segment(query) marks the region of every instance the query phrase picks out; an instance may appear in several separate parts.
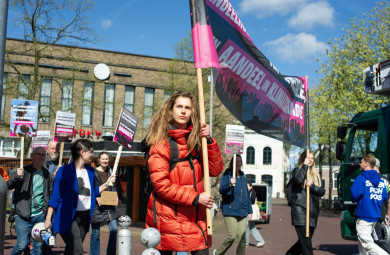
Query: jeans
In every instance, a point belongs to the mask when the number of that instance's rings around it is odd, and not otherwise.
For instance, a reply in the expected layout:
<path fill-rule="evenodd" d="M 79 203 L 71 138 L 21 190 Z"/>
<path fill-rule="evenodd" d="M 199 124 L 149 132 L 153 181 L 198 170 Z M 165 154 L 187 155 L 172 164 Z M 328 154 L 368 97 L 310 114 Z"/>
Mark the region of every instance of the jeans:
<path fill-rule="evenodd" d="M 216 253 L 218 255 L 225 254 L 226 252 L 231 246 L 235 240 L 236 237 L 238 237 L 238 245 L 236 251 L 236 255 L 245 255 L 245 234 L 247 222 L 247 217 L 228 216 L 224 216 L 225 223 L 228 231 L 228 235 L 223 241 L 221 245 L 217 248 Z"/>
<path fill-rule="evenodd" d="M 258 243 L 263 244 L 265 243 L 260 233 L 256 227 L 256 225 L 254 221 L 249 221 L 247 222 L 246 233 L 246 247 L 247 245 L 248 247 L 250 238 L 249 233 L 250 232 Z"/>
<path fill-rule="evenodd" d="M 23 219 L 17 215 L 15 217 L 15 225 L 17 237 L 17 242 L 11 252 L 11 255 L 17 255 L 22 254 L 24 250 L 29 250 L 30 239 L 31 235 L 31 230 L 35 224 L 40 222 L 44 222 L 45 218 L 43 213 L 39 214 L 39 215 L 32 217 L 28 220 Z M 51 249 L 46 244 L 43 248 L 43 242 L 35 242 L 33 239 L 33 248 L 31 252 L 32 255 L 39 254 L 43 254 L 42 248 L 46 250 L 44 254 L 48 254 Z"/>
<path fill-rule="evenodd" d="M 107 247 L 107 255 L 111 255 L 111 254 L 115 255 L 116 253 L 117 232 L 118 232 L 117 220 L 113 220 L 108 223 L 109 230 L 110 232 L 109 239 Z M 90 254 L 93 255 L 99 255 L 100 253 L 100 223 L 94 223 L 93 225 L 92 223 L 92 228 L 90 246 Z"/>

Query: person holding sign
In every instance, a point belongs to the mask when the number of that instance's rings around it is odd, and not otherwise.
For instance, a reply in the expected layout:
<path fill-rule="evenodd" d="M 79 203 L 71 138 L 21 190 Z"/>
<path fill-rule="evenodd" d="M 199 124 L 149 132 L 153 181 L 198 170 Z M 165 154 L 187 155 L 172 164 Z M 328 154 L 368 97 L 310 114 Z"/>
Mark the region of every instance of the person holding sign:
<path fill-rule="evenodd" d="M 310 151 L 308 156 L 306 149 L 300 156 L 298 162 L 298 167 L 293 170 L 292 179 L 292 188 L 293 192 L 291 206 L 291 214 L 292 224 L 294 226 L 298 236 L 298 240 L 286 253 L 286 255 L 290 255 L 301 254 L 306 255 L 313 254 L 312 243 L 312 237 L 317 224 L 317 220 L 320 212 L 319 205 L 319 200 L 325 193 L 325 189 L 321 187 L 321 180 L 319 174 L 316 172 L 314 162 L 315 162 L 314 153 Z M 306 186 L 310 187 L 310 208 L 309 231 L 309 237 L 306 237 Z M 309 180 L 305 179 L 309 170 Z"/>
<path fill-rule="evenodd" d="M 238 236 L 238 245 L 236 251 L 236 255 L 245 255 L 245 249 L 246 241 L 245 237 L 247 221 L 247 217 L 252 218 L 252 209 L 249 191 L 247 185 L 247 181 L 243 171 L 241 170 L 242 162 L 241 154 L 234 154 L 231 160 L 229 168 L 224 173 L 221 180 L 219 191 L 222 196 L 222 212 L 228 232 L 228 235 L 216 250 L 214 250 L 213 255 L 225 254 L 231 246 L 236 238 Z M 236 157 L 236 165 L 234 169 L 234 157 Z M 233 175 L 234 170 L 236 170 L 236 175 Z"/>
<path fill-rule="evenodd" d="M 200 124 L 198 104 L 195 97 L 187 92 L 176 92 L 167 100 L 153 117 L 145 140 L 150 147 L 148 163 L 150 177 L 153 187 L 153 191 L 148 202 L 146 220 L 146 228 L 151 227 L 157 228 L 161 235 L 161 241 L 156 248 L 162 255 L 171 254 L 175 251 L 187 251 L 197 255 L 209 254 L 210 240 L 207 235 L 206 216 L 206 208 L 211 208 L 214 200 L 212 196 L 204 192 L 202 165 L 202 159 L 199 155 L 201 143 L 201 137 L 206 137 L 210 172 L 210 176 L 217 176 L 223 169 L 223 160 L 216 140 L 210 136 L 210 130 L 208 125 L 204 123 Z M 178 151 L 178 162 L 170 162 L 172 146 L 175 146 Z"/>
<path fill-rule="evenodd" d="M 36 223 L 43 222 L 48 208 L 48 204 L 52 191 L 53 177 L 43 165 L 46 154 L 45 149 L 41 147 L 35 147 L 31 155 L 32 164 L 17 169 L 16 173 L 7 181 L 7 186 L 10 191 L 14 189 L 15 219 L 15 225 L 17 236 L 17 242 L 11 252 L 12 255 L 21 254 L 27 249 L 28 250 L 30 242 L 31 230 Z M 33 245 L 32 254 L 50 254 L 51 248 L 42 242 L 37 242 L 33 240 Z"/>
<path fill-rule="evenodd" d="M 118 227 L 116 218 L 117 218 L 116 210 L 115 206 L 101 205 L 99 196 L 96 199 L 97 204 L 92 215 L 91 222 L 92 228 L 90 246 L 90 255 L 100 255 L 100 227 L 101 223 L 108 223 L 110 233 L 107 248 L 107 255 L 116 254 L 116 244 Z M 112 173 L 112 169 L 110 168 L 109 163 L 110 157 L 108 153 L 103 151 L 99 154 L 98 159 L 99 166 L 96 169 L 95 174 L 95 178 L 96 186 L 100 186 L 104 184 Z M 116 192 L 116 187 L 115 182 L 112 187 L 108 187 Z"/>
<path fill-rule="evenodd" d="M 80 255 L 84 254 L 82 244 L 87 233 L 89 231 L 90 219 L 95 206 L 96 197 L 99 197 L 101 192 L 107 189 L 111 182 L 115 182 L 115 175 L 110 176 L 104 184 L 99 187 L 95 186 L 95 170 L 90 165 L 93 155 L 94 144 L 87 139 L 79 139 L 72 144 L 71 151 L 73 162 L 69 164 L 60 167 L 57 173 L 54 181 L 53 192 L 49 202 L 49 206 L 45 222 L 45 228 L 50 227 L 53 213 L 55 211 L 53 223 L 53 230 L 60 234 L 66 245 L 65 254 Z"/>

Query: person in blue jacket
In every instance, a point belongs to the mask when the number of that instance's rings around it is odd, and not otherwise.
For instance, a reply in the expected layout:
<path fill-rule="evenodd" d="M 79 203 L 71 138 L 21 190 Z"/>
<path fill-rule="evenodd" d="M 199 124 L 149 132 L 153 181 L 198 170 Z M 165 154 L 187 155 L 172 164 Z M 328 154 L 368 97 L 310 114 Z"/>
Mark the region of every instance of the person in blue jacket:
<path fill-rule="evenodd" d="M 90 219 L 95 205 L 96 197 L 99 197 L 101 192 L 108 188 L 109 184 L 115 181 L 115 176 L 113 175 L 108 178 L 107 182 L 99 187 L 95 186 L 95 169 L 89 165 L 93 157 L 94 144 L 87 139 L 79 139 L 72 144 L 71 148 L 71 152 L 73 160 L 71 164 L 65 165 L 59 168 L 54 181 L 53 192 L 51 196 L 45 222 L 45 228 L 51 227 L 51 221 L 54 210 L 55 212 L 53 226 L 53 230 L 60 234 L 66 245 L 65 250 L 65 254 L 79 255 L 83 255 L 83 250 L 82 243 L 89 229 Z"/>
<path fill-rule="evenodd" d="M 241 156 L 237 154 L 236 157 L 236 176 L 233 176 L 233 157 L 229 167 L 224 173 L 221 180 L 219 191 L 222 196 L 222 212 L 228 232 L 228 235 L 217 249 L 212 252 L 215 255 L 225 254 L 231 246 L 236 238 L 238 236 L 238 245 L 236 251 L 236 255 L 244 255 L 245 251 L 246 241 L 245 237 L 247 221 L 247 216 L 252 214 L 252 210 L 249 192 L 248 190 L 246 177 L 241 169 L 242 164 L 242 160 Z"/>
<path fill-rule="evenodd" d="M 373 231 L 376 223 L 379 219 L 381 215 L 381 209 L 382 203 L 388 199 L 388 196 L 384 182 L 374 168 L 376 161 L 375 156 L 370 154 L 363 156 L 360 163 L 360 167 L 363 172 L 355 180 L 351 188 L 351 194 L 352 202 L 357 202 L 356 212 L 355 212 L 358 219 L 356 223 L 356 227 L 358 239 L 359 254 L 376 254 L 383 255 L 388 253 L 375 244 L 371 234 Z M 386 213 L 386 219 L 390 220 L 390 215 Z"/>

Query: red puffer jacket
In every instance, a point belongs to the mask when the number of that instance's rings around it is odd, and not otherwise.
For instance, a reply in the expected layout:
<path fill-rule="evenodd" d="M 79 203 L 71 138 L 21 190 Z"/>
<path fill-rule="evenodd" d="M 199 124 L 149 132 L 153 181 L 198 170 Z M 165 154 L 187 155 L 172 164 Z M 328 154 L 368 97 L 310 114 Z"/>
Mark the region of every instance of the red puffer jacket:
<path fill-rule="evenodd" d="M 156 247 L 158 250 L 175 251 L 194 251 L 208 248 L 206 225 L 206 221 L 205 208 L 199 205 L 192 205 L 199 194 L 204 192 L 203 181 L 203 172 L 200 163 L 197 159 L 193 160 L 193 169 L 188 161 L 178 162 L 174 169 L 170 172 L 169 162 L 170 158 L 170 149 L 168 140 L 160 145 L 151 147 L 148 161 L 151 180 L 154 188 L 149 200 L 146 221 L 146 227 L 153 227 L 158 229 L 161 234 L 161 243 Z M 208 145 L 209 170 L 211 178 L 217 176 L 223 169 L 223 160 L 216 141 L 213 138 L 213 143 Z M 186 136 L 191 132 L 192 126 L 185 130 L 181 129 L 171 130 L 169 135 L 177 141 L 179 153 L 179 159 L 187 156 L 188 150 Z M 191 154 L 196 155 L 195 149 Z M 153 206 L 155 206 L 155 217 L 154 215 Z"/>

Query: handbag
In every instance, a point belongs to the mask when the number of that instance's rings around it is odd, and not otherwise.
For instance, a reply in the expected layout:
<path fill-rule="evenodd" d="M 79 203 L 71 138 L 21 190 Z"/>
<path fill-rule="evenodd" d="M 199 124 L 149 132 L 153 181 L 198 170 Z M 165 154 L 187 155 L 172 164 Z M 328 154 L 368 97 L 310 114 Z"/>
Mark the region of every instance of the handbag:
<path fill-rule="evenodd" d="M 261 219 L 260 210 L 257 200 L 257 198 L 254 204 L 252 204 L 252 209 L 253 213 L 252 214 L 252 219 L 251 217 L 250 221 L 259 221 Z"/>

